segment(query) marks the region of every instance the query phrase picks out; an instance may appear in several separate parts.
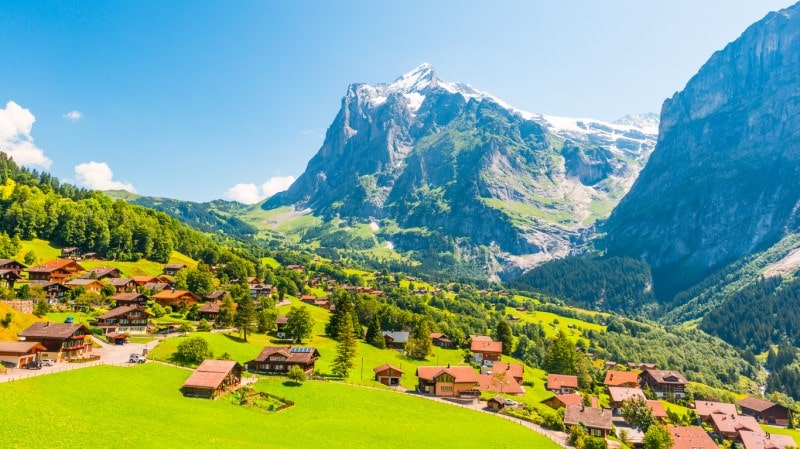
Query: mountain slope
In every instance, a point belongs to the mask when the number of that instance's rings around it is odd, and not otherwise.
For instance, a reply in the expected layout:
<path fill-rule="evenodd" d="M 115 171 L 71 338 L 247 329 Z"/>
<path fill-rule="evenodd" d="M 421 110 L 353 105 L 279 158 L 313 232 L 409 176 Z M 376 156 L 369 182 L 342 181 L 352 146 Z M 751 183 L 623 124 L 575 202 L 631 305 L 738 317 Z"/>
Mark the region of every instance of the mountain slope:
<path fill-rule="evenodd" d="M 275 195 L 262 206 L 267 210 L 288 206 L 322 217 L 329 229 L 310 233 L 315 236 L 371 222 L 377 229 L 375 246 L 384 244 L 402 252 L 416 252 L 415 258 L 424 259 L 446 253 L 456 258 L 468 259 L 493 273 L 506 272 L 569 253 L 591 222 L 606 215 L 631 185 L 652 150 L 656 128 L 654 115 L 630 116 L 615 124 L 592 120 L 543 116 L 519 111 L 496 98 L 464 84 L 441 81 L 430 65 L 424 64 L 389 84 L 349 86 L 340 110 L 326 134 L 325 141 L 304 172 L 288 191 Z M 432 252 L 431 241 L 442 242 Z"/>
<path fill-rule="evenodd" d="M 609 254 L 644 258 L 653 268 L 656 293 L 661 297 L 669 297 L 679 290 L 688 287 L 716 268 L 768 247 L 798 228 L 800 217 L 800 85 L 800 5 L 771 14 L 745 31 L 740 38 L 712 56 L 681 92 L 666 101 L 663 106 L 657 147 L 632 189 L 610 216 L 603 229 L 607 234 L 605 245 Z"/>

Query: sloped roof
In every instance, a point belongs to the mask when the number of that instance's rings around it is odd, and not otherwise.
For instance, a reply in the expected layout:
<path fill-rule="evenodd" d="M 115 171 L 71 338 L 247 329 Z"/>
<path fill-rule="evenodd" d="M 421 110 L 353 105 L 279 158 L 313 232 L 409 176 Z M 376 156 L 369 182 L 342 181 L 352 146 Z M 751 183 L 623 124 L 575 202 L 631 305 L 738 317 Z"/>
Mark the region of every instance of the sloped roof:
<path fill-rule="evenodd" d="M 104 284 L 96 279 L 82 278 L 78 278 L 65 282 L 65 285 L 70 286 L 85 286 L 89 285 L 96 284 L 102 287 Z"/>
<path fill-rule="evenodd" d="M 9 259 L 0 259 L 0 267 L 4 266 L 11 263 L 19 264 L 19 265 L 24 268 L 27 266 L 23 264 L 22 263 L 15 260 Z"/>
<path fill-rule="evenodd" d="M 738 402 L 738 406 L 759 412 L 762 412 L 774 406 L 779 404 L 763 399 L 751 396 L 748 397 Z"/>
<path fill-rule="evenodd" d="M 714 441 L 703 428 L 694 426 L 667 426 L 673 441 L 673 445 L 671 449 L 719 449 Z"/>
<path fill-rule="evenodd" d="M 183 297 L 188 295 L 192 299 L 197 300 L 201 299 L 197 295 L 189 291 L 185 290 L 173 290 L 169 289 L 167 290 L 163 290 L 157 293 L 152 296 L 153 299 L 179 299 Z"/>
<path fill-rule="evenodd" d="M 727 433 L 733 434 L 743 430 L 760 431 L 760 427 L 757 421 L 754 417 L 743 415 L 734 415 L 712 414 L 711 419 L 714 427 L 723 433 L 729 434 Z"/>
<path fill-rule="evenodd" d="M 118 316 L 122 316 L 131 311 L 139 311 L 148 316 L 152 316 L 142 309 L 137 307 L 127 306 L 120 306 L 110 310 L 96 318 L 101 319 L 106 319 L 113 318 Z"/>
<path fill-rule="evenodd" d="M 666 370 L 646 369 L 644 372 L 648 374 L 657 382 L 661 384 L 685 385 L 689 383 L 685 378 L 680 372 L 672 370 Z"/>
<path fill-rule="evenodd" d="M 471 366 L 421 366 L 417 368 L 417 376 L 421 379 L 430 381 L 442 374 L 448 374 L 454 377 L 456 383 L 478 383 L 478 376 L 475 371 Z"/>
<path fill-rule="evenodd" d="M 133 279 L 129 278 L 110 278 L 104 281 L 108 283 L 109 284 L 115 286 L 120 286 L 120 287 L 128 285 L 132 283 L 136 283 Z"/>
<path fill-rule="evenodd" d="M 643 400 L 647 400 L 643 392 L 640 388 L 612 387 L 608 387 L 609 395 L 613 402 L 622 402 L 629 399 L 636 398 Z"/>
<path fill-rule="evenodd" d="M 773 433 L 766 434 L 762 431 L 741 431 L 739 435 L 743 443 L 744 449 L 783 449 L 787 447 L 798 447 L 795 441 L 790 435 L 780 435 Z"/>
<path fill-rule="evenodd" d="M 110 298 L 116 300 L 128 301 L 132 301 L 141 298 L 147 301 L 147 296 L 143 294 L 135 292 L 127 293 L 118 293 Z"/>
<path fill-rule="evenodd" d="M 190 376 L 183 385 L 183 387 L 199 388 L 204 389 L 217 389 L 238 363 L 235 361 L 211 360 L 205 360 Z"/>
<path fill-rule="evenodd" d="M 35 349 L 42 350 L 42 351 L 47 349 L 38 342 L 34 341 L 24 341 L 20 342 L 14 341 L 2 341 L 0 344 L 0 352 L 21 354 L 25 354 L 29 353 Z"/>
<path fill-rule="evenodd" d="M 478 381 L 479 383 L 479 390 L 486 391 L 509 394 L 525 394 L 525 389 L 507 372 L 503 372 L 501 378 L 493 374 L 485 374 L 479 375 Z"/>
<path fill-rule="evenodd" d="M 389 337 L 395 343 L 404 343 L 408 342 L 409 336 L 409 332 L 403 331 L 382 331 L 382 335 L 385 337 Z"/>
<path fill-rule="evenodd" d="M 316 348 L 302 347 L 280 347 L 266 346 L 253 361 L 262 362 L 266 361 L 270 356 L 278 354 L 286 357 L 288 363 L 309 363 L 321 356 Z"/>
<path fill-rule="evenodd" d="M 565 409 L 564 424 L 568 426 L 578 424 L 582 424 L 590 428 L 602 429 L 610 431 L 612 428 L 612 414 L 611 410 L 590 407 L 586 407 L 582 405 L 567 405 Z"/>
<path fill-rule="evenodd" d="M 92 278 L 93 273 L 95 278 L 100 278 L 104 276 L 111 275 L 121 272 L 118 268 L 112 267 L 95 267 L 87 270 L 87 272 L 79 277 L 87 279 Z"/>
<path fill-rule="evenodd" d="M 508 372 L 512 376 L 516 378 L 522 378 L 524 373 L 524 365 L 520 364 L 515 364 L 497 361 L 495 361 L 492 366 L 492 372 L 495 374 L 503 372 Z"/>
<path fill-rule="evenodd" d="M 646 404 L 651 411 L 654 417 L 659 418 L 664 418 L 668 417 L 667 413 L 662 403 L 658 400 L 646 400 Z"/>
<path fill-rule="evenodd" d="M 376 374 L 377 373 L 383 372 L 388 370 L 391 369 L 402 374 L 405 372 L 399 368 L 387 363 L 374 368 L 373 370 Z"/>
<path fill-rule="evenodd" d="M 695 410 L 700 417 L 708 417 L 712 414 L 716 413 L 729 415 L 738 413 L 734 404 L 708 401 L 695 401 Z"/>
<path fill-rule="evenodd" d="M 638 384 L 639 378 L 639 374 L 635 372 L 610 370 L 606 372 L 604 383 L 607 386 L 619 386 L 632 383 Z"/>
<path fill-rule="evenodd" d="M 38 322 L 33 324 L 20 333 L 18 335 L 27 339 L 32 338 L 68 338 L 78 330 L 83 329 L 85 333 L 89 334 L 90 332 L 88 328 L 82 324 L 72 323 L 74 324 L 62 323 Z"/>
<path fill-rule="evenodd" d="M 552 374 L 548 374 L 547 389 L 550 390 L 557 390 L 563 388 L 578 388 L 578 381 L 577 376 L 572 375 Z"/>
<path fill-rule="evenodd" d="M 27 269 L 28 272 L 39 272 L 50 273 L 57 270 L 62 269 L 68 266 L 73 264 L 77 266 L 78 270 L 85 271 L 83 267 L 73 260 L 69 259 L 58 259 L 56 260 L 49 261 L 43 264 Z"/>
<path fill-rule="evenodd" d="M 217 303 L 206 303 L 198 309 L 198 312 L 211 313 L 219 313 L 220 308 L 221 304 Z"/>
<path fill-rule="evenodd" d="M 480 340 L 472 340 L 471 347 L 471 351 L 475 352 L 490 353 L 502 353 L 502 342 L 490 341 L 492 340 L 487 341 L 482 339 Z"/>

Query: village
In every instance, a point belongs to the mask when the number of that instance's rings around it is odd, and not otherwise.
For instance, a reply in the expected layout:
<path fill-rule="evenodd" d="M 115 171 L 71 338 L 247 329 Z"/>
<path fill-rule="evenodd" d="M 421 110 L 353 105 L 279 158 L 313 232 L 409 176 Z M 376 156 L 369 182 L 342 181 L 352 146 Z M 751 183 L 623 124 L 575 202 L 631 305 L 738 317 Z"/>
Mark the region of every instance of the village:
<path fill-rule="evenodd" d="M 113 348 L 119 356 L 113 362 L 122 364 L 155 363 L 146 356 L 164 337 L 188 332 L 176 323 L 154 322 L 148 303 L 172 310 L 197 309 L 198 320 L 215 321 L 230 290 L 218 289 L 203 297 L 175 287 L 175 276 L 188 265 L 173 263 L 164 266 L 162 275 L 124 277 L 121 270 L 107 265 L 86 269 L 80 262 L 94 259 L 97 255 L 80 253 L 77 248 L 65 248 L 60 258 L 30 267 L 14 260 L 0 260 L 0 281 L 9 289 L 40 287 L 50 308 L 78 312 L 88 307 L 68 299 L 74 289 L 96 294 L 107 293 L 111 307 L 88 322 L 77 322 L 70 316 L 63 322 L 37 321 L 17 334 L 17 341 L 0 341 L 0 380 L 38 371 L 43 368 L 104 362 L 96 348 Z M 585 438 L 598 438 L 608 447 L 642 447 L 650 426 L 665 426 L 676 449 L 715 448 L 736 445 L 745 449 L 784 449 L 798 446 L 791 436 L 771 433 L 762 426 L 792 427 L 792 415 L 786 407 L 759 397 L 747 397 L 731 404 L 694 397 L 687 403 L 687 379 L 678 371 L 663 369 L 652 363 L 599 361 L 605 374 L 602 385 L 580 387 L 579 376 L 549 371 L 542 386 L 550 395 L 538 402 L 554 411 L 557 422 L 543 425 L 559 436 L 559 443 L 583 447 Z M 470 335 L 459 347 L 449 335 L 441 332 L 429 332 L 428 341 L 432 347 L 466 354 L 459 364 L 436 365 L 423 360 L 412 370 L 386 362 L 369 368 L 374 385 L 518 418 L 526 405 L 526 389 L 536 382 L 525 378 L 526 365 L 504 357 L 503 342 L 486 335 Z M 317 347 L 299 345 L 287 335 L 288 316 L 277 315 L 271 328 L 277 344 L 264 346 L 253 360 L 203 360 L 182 385 L 175 385 L 186 397 L 217 399 L 257 380 L 259 376 L 287 376 L 292 372 L 301 372 L 304 380 L 321 378 L 316 364 L 323 355 Z M 403 354 L 413 335 L 413 329 L 381 330 L 384 350 Z M 307 284 L 329 290 L 339 289 L 380 297 L 384 292 L 373 287 L 344 285 L 317 275 L 308 277 Z M 245 281 L 255 307 L 261 298 L 277 296 L 276 287 L 252 276 Z M 301 293 L 296 302 L 329 313 L 336 309 L 329 297 Z M 675 419 L 667 410 L 679 401 L 692 411 L 689 421 Z M 127 350 L 139 336 L 160 336 L 135 354 Z M 5 301 L 16 310 L 32 313 L 36 306 L 32 300 Z M 300 265 L 286 265 L 284 269 L 303 273 L 307 269 Z M 402 383 L 413 375 L 415 388 L 404 388 Z"/>

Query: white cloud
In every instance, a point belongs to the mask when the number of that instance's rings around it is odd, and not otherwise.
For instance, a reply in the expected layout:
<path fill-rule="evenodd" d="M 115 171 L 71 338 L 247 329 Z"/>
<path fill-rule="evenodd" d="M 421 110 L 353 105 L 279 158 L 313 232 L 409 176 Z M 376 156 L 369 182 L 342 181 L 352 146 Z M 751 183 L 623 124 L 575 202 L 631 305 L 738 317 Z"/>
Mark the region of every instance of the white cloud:
<path fill-rule="evenodd" d="M 113 180 L 113 173 L 109 166 L 104 162 L 100 162 L 90 161 L 92 162 L 82 163 L 75 167 L 76 182 L 81 186 L 97 190 L 124 190 L 135 193 L 136 191 L 132 184 Z"/>
<path fill-rule="evenodd" d="M 70 120 L 74 122 L 76 122 L 82 118 L 82 114 L 79 110 L 74 110 L 62 115 L 62 117 Z"/>
<path fill-rule="evenodd" d="M 39 166 L 48 169 L 53 162 L 45 156 L 43 151 L 34 144 L 31 134 L 32 126 L 35 121 L 35 116 L 27 109 L 20 106 L 13 101 L 9 101 L 4 109 L 0 109 L 0 150 L 8 154 L 18 164 L 26 166 Z"/>
<path fill-rule="evenodd" d="M 287 176 L 283 177 L 277 176 L 270 179 L 260 186 L 253 183 L 238 183 L 225 192 L 224 197 L 231 200 L 246 204 L 253 204 L 265 199 L 279 192 L 287 190 L 295 180 L 295 176 Z"/>

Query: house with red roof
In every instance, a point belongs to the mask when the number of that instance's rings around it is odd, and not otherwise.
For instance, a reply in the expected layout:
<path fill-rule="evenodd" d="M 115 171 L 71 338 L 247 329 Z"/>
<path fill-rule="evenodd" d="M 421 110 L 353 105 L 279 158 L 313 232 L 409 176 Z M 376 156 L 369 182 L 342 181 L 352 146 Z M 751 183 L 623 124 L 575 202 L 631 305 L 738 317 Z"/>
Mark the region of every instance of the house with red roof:
<path fill-rule="evenodd" d="M 627 371 L 608 370 L 605 376 L 604 385 L 611 387 L 616 387 L 637 388 L 640 386 L 639 381 L 639 374 L 635 372 Z"/>
<path fill-rule="evenodd" d="M 184 395 L 188 397 L 196 397 L 213 399 L 222 395 L 227 391 L 234 389 L 241 383 L 242 367 L 237 361 L 213 360 L 204 360 L 184 383 L 181 389 Z"/>
<path fill-rule="evenodd" d="M 404 371 L 390 364 L 384 364 L 373 369 L 375 376 L 375 381 L 376 381 L 388 386 L 399 386 L 401 377 L 404 373 Z"/>
<path fill-rule="evenodd" d="M 668 426 L 667 428 L 670 433 L 673 443 L 670 449 L 719 449 L 714 441 L 703 428 L 694 426 Z"/>
<path fill-rule="evenodd" d="M 565 394 L 574 393 L 578 388 L 578 381 L 577 376 L 572 375 L 552 374 L 548 374 L 546 389 L 556 394 Z"/>
<path fill-rule="evenodd" d="M 741 431 L 739 435 L 744 449 L 783 449 L 797 447 L 795 440 L 790 435 L 781 435 L 773 433 L 769 433 L 762 431 Z"/>
<path fill-rule="evenodd" d="M 60 259 L 46 262 L 44 264 L 33 267 L 27 269 L 29 281 L 38 281 L 54 283 L 64 283 L 71 278 L 85 271 L 85 268 L 72 259 Z"/>
<path fill-rule="evenodd" d="M 490 337 L 487 337 L 478 339 L 473 338 L 471 343 L 472 359 L 475 363 L 490 365 L 496 361 L 500 361 L 502 354 L 502 342 L 493 341 Z"/>

